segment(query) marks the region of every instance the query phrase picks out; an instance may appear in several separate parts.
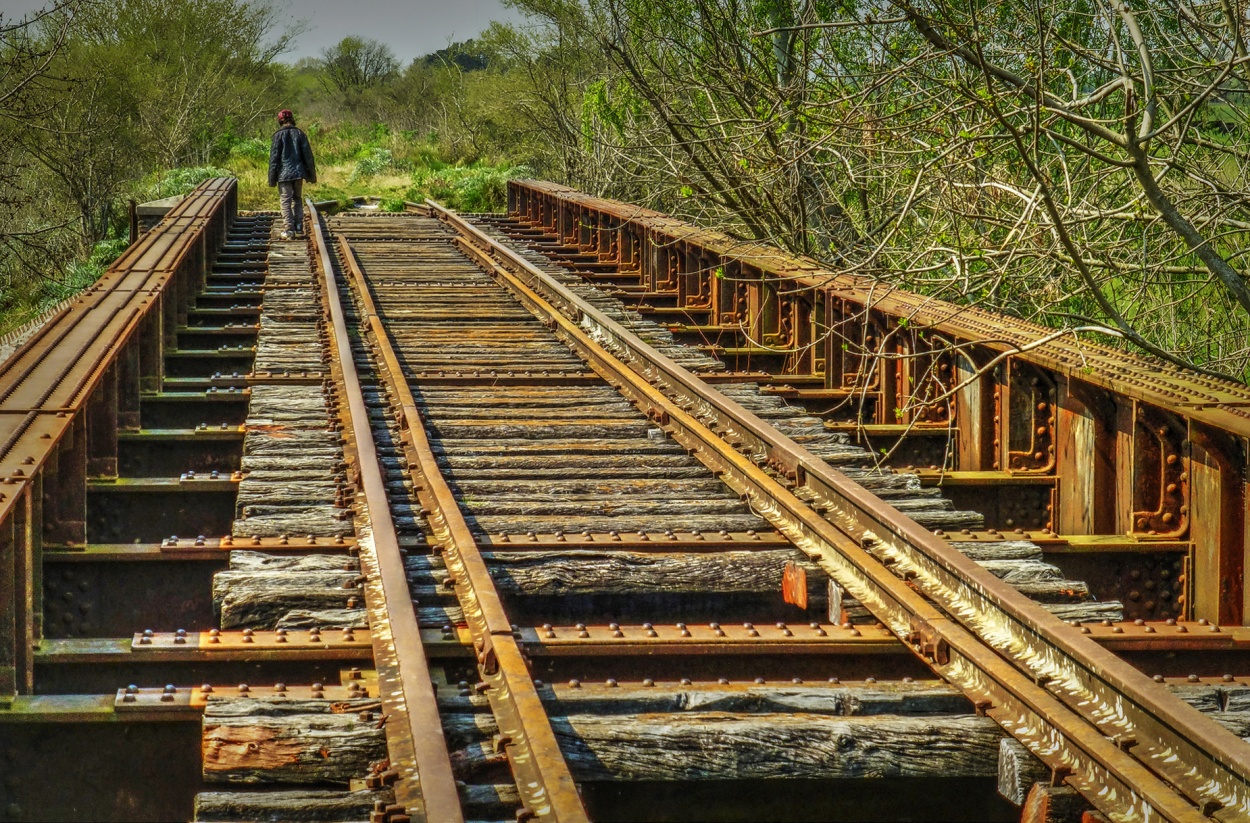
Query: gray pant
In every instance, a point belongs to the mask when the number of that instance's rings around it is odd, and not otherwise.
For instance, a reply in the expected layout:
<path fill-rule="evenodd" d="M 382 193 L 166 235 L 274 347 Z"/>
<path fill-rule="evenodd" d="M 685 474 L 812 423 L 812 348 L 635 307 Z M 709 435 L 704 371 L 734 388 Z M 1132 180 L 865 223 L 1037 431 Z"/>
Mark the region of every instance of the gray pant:
<path fill-rule="evenodd" d="M 279 195 L 281 212 L 284 220 L 285 230 L 290 233 L 299 233 L 303 232 L 302 179 L 287 181 L 282 181 L 277 184 Z"/>

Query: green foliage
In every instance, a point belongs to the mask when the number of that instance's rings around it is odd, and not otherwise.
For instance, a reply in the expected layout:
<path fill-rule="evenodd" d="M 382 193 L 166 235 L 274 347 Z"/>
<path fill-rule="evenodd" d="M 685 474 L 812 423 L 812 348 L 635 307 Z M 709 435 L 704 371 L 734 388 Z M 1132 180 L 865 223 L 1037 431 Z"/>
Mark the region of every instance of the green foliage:
<path fill-rule="evenodd" d="M 395 170 L 399 168 L 391 151 L 385 148 L 376 147 L 363 149 L 348 180 L 349 184 L 352 184 L 370 179 L 388 170 Z"/>
<path fill-rule="evenodd" d="M 106 269 L 110 265 L 125 251 L 129 244 L 128 238 L 120 237 L 115 237 L 102 240 L 96 243 L 86 263 Z"/>
<path fill-rule="evenodd" d="M 261 162 L 268 163 L 270 148 L 270 142 L 258 137 L 240 138 L 229 147 L 227 155 L 230 160 L 240 160 Z"/>
<path fill-rule="evenodd" d="M 404 199 L 400 198 L 386 198 L 380 202 L 379 207 L 381 211 L 392 213 L 401 213 L 405 211 L 406 207 Z"/>
<path fill-rule="evenodd" d="M 114 236 L 97 242 L 86 260 L 72 263 L 67 267 L 63 279 L 47 281 L 44 287 L 44 302 L 48 307 L 69 297 L 98 280 L 108 268 L 128 247 L 128 239 Z"/>
<path fill-rule="evenodd" d="M 235 173 L 230 170 L 213 166 L 199 166 L 177 168 L 157 174 L 147 190 L 141 193 L 147 195 L 144 199 L 159 199 L 188 193 L 205 180 L 220 177 L 233 177 Z"/>
<path fill-rule="evenodd" d="M 314 189 L 306 191 L 306 196 L 310 196 L 315 202 L 335 202 L 339 209 L 350 209 L 355 205 L 352 199 L 356 194 L 340 187 L 324 185 L 319 185 Z M 268 209 L 276 208 L 276 195 L 272 195 L 264 205 Z"/>
<path fill-rule="evenodd" d="M 127 247 L 128 239 L 115 237 L 97 242 L 87 259 L 71 262 L 60 275 L 49 275 L 34 281 L 25 281 L 7 289 L 0 290 L 0 334 L 9 332 L 39 317 L 63 301 L 95 283 L 113 262 Z"/>
<path fill-rule="evenodd" d="M 507 181 L 512 178 L 528 176 L 532 172 L 525 166 L 493 166 L 481 163 L 476 163 L 468 166 L 449 166 L 439 169 L 429 169 L 416 172 L 413 178 L 414 185 L 408 192 L 407 199 L 419 202 L 427 198 L 435 200 L 455 210 L 466 212 L 484 212 L 499 211 L 506 207 Z"/>

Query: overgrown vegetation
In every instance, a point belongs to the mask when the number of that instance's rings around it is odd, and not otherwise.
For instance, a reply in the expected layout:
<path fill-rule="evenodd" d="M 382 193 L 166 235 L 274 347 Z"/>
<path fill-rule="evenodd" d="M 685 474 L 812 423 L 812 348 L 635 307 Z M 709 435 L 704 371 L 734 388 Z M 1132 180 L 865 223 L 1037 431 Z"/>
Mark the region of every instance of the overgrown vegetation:
<path fill-rule="evenodd" d="M 273 113 L 291 107 L 313 142 L 321 181 L 305 193 L 322 200 L 372 193 L 388 211 L 431 196 L 465 212 L 501 208 L 509 176 L 535 175 L 645 205 L 814 257 L 832 269 L 1043 322 L 1244 379 L 1250 372 L 1250 289 L 1245 282 L 1250 203 L 1248 0 L 1203 0 L 1183 5 L 1075 0 L 884 0 L 878 3 L 774 0 L 508 0 L 528 18 L 524 26 L 490 25 L 475 39 L 406 62 L 380 43 L 350 36 L 316 58 L 282 62 L 298 31 L 262 0 L 63 0 L 26 25 L 0 26 L 0 192 L 0 274 L 4 306 L 20 306 L 82 281 L 67 261 L 86 260 L 100 241 L 117 237 L 123 201 L 175 193 L 212 174 L 237 174 L 244 208 L 274 208 L 265 175 Z"/>
<path fill-rule="evenodd" d="M 1246 284 L 1250 201 L 1248 11 L 1246 0 L 1176 4 L 1071 0 L 885 0 L 875 3 L 816 0 L 513 0 L 541 24 L 517 34 L 512 58 L 542 80 L 526 103 L 565 144 L 570 181 L 814 256 L 832 268 L 972 305 L 1019 315 L 1245 379 L 1250 373 L 1250 288 Z"/>
<path fill-rule="evenodd" d="M 0 291 L 0 333 L 20 325 L 95 280 L 125 246 L 127 200 L 145 201 L 185 193 L 207 178 L 229 174 L 239 178 L 241 208 L 275 209 L 277 196 L 266 180 L 274 112 L 292 107 L 313 142 L 321 182 L 304 190 L 316 199 L 344 201 L 362 193 L 383 197 L 384 208 L 402 210 L 404 201 L 433 197 L 464 211 L 493 211 L 503 207 L 508 176 L 529 173 L 496 130 L 488 137 L 477 126 L 505 107 L 486 94 L 493 81 L 468 77 L 466 72 L 489 73 L 488 60 L 472 43 L 420 57 L 405 66 L 382 44 L 350 36 L 318 58 L 290 65 L 281 61 L 302 25 L 286 23 L 268 0 L 62 0 L 23 20 L 0 19 Z M 445 105 L 452 98 L 473 109 Z"/>

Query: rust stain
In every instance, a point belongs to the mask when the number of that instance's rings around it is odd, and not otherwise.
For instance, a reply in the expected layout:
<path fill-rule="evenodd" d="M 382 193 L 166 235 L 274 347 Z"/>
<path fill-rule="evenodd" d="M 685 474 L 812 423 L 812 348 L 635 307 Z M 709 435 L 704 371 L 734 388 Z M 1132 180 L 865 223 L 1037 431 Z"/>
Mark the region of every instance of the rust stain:
<path fill-rule="evenodd" d="M 219 726 L 205 725 L 202 745 L 203 765 L 205 772 L 221 772 L 245 769 L 274 769 L 296 764 L 303 747 L 295 740 L 280 738 L 276 730 L 259 727 Z"/>
<path fill-rule="evenodd" d="M 802 609 L 808 609 L 808 596 L 806 572 L 804 568 L 793 561 L 786 561 L 783 571 L 782 584 L 782 590 L 784 601 L 797 606 Z"/>
<path fill-rule="evenodd" d="M 287 426 L 279 424 L 258 424 L 256 425 L 250 425 L 247 427 L 249 431 L 264 432 L 270 436 L 279 439 L 289 438 L 293 436 L 293 433 L 289 431 Z"/>

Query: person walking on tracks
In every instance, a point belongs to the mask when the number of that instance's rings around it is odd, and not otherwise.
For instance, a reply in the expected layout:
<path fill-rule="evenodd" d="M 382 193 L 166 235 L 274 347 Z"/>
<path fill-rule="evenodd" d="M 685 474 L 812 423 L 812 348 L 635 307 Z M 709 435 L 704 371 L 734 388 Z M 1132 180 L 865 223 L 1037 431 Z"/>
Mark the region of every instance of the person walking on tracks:
<path fill-rule="evenodd" d="M 283 241 L 303 233 L 302 185 L 304 180 L 316 184 L 316 170 L 311 146 L 305 133 L 296 127 L 293 113 L 288 109 L 282 109 L 277 116 L 279 127 L 272 139 L 268 178 L 270 187 L 278 187 L 281 212 L 284 220 L 284 231 L 280 234 Z"/>

